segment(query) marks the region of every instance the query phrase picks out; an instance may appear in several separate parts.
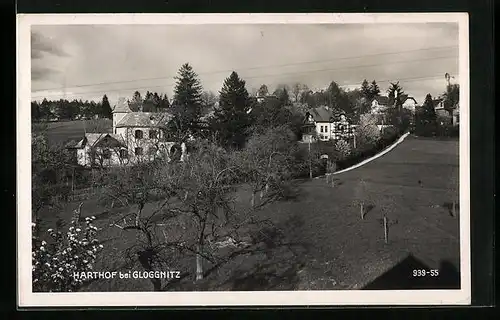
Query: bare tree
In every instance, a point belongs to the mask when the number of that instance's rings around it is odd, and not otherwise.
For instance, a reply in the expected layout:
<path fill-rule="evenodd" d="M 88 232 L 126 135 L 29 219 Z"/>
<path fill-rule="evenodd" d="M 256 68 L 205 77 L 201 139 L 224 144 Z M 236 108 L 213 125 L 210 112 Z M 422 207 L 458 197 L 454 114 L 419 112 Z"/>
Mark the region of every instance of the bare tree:
<path fill-rule="evenodd" d="M 360 206 L 359 207 L 360 211 L 360 216 L 362 220 L 364 219 L 366 212 L 366 207 L 367 203 L 369 200 L 368 187 L 367 183 L 364 179 L 360 179 L 357 184 L 356 187 L 354 195 L 355 195 L 355 203 Z"/>
<path fill-rule="evenodd" d="M 251 203 L 252 207 L 256 208 L 256 194 L 260 192 L 261 205 L 267 204 L 270 201 L 274 200 L 282 191 L 283 183 L 291 179 L 294 164 L 294 153 L 297 152 L 297 147 L 294 141 L 294 135 L 286 126 L 281 126 L 276 128 L 272 128 L 262 133 L 258 133 L 251 137 L 243 151 L 234 154 L 240 164 L 241 174 L 245 182 L 250 184 L 251 188 Z M 272 188 L 274 191 L 270 192 Z"/>
<path fill-rule="evenodd" d="M 300 83 L 294 83 L 292 87 L 292 93 L 294 98 L 294 102 L 298 102 L 299 101 L 299 97 L 301 92 L 301 87 Z"/>
<path fill-rule="evenodd" d="M 211 272 L 240 254 L 251 252 L 262 240 L 255 235 L 264 227 L 272 225 L 267 219 L 258 219 L 255 208 L 247 208 L 237 205 L 236 196 L 239 187 L 236 183 L 242 175 L 248 176 L 246 159 L 241 158 L 210 143 L 198 143 L 191 154 L 184 162 L 166 162 L 158 161 L 140 164 L 135 166 L 114 168 L 109 174 L 106 189 L 103 193 L 109 201 L 118 199 L 136 207 L 135 211 L 116 218 L 112 225 L 125 230 L 135 230 L 139 236 L 140 242 L 126 251 L 128 256 L 137 260 L 146 271 L 156 270 L 161 271 L 162 266 L 174 263 L 174 257 L 187 257 L 190 253 L 196 257 L 195 280 L 200 280 Z M 266 167 L 257 171 L 267 173 L 259 176 L 262 185 L 278 187 L 278 181 L 275 180 L 277 167 L 272 161 L 269 167 L 269 161 L 261 165 Z M 160 280 L 156 279 L 153 283 L 154 291 L 162 288 Z M 149 203 L 156 203 L 153 209 Z M 183 226 L 179 231 L 178 223 Z"/>

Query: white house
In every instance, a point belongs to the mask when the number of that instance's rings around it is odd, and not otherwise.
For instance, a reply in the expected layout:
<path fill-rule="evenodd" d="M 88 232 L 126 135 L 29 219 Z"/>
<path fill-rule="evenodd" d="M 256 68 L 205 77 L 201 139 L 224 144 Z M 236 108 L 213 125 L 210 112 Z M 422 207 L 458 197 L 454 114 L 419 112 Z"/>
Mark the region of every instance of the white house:
<path fill-rule="evenodd" d="M 418 104 L 415 98 L 410 96 L 404 95 L 401 97 L 402 107 L 404 108 L 411 111 L 413 113 L 415 113 L 416 110 L 419 105 Z"/>
<path fill-rule="evenodd" d="M 377 96 L 372 100 L 371 107 L 371 113 L 376 114 L 382 114 L 386 112 L 391 106 L 391 100 L 386 96 Z M 408 94 L 403 94 L 399 97 L 399 101 L 402 103 L 402 107 L 414 113 L 418 105 L 418 104 L 415 98 L 407 95 Z"/>
<path fill-rule="evenodd" d="M 174 150 L 175 143 L 167 140 L 165 134 L 165 130 L 168 123 L 172 116 L 168 113 L 155 113 L 136 111 L 132 111 L 124 99 L 120 99 L 118 103 L 113 110 L 112 133 L 86 133 L 84 137 L 75 144 L 68 145 L 68 149 L 74 150 L 77 163 L 83 166 L 99 165 L 100 166 L 115 166 L 133 164 L 143 161 L 150 161 L 159 157 L 165 157 L 169 160 Z M 181 150 L 185 151 L 185 146 L 181 146 Z M 181 159 L 185 156 L 182 153 Z"/>
<path fill-rule="evenodd" d="M 459 125 L 459 103 L 456 104 L 450 111 L 445 109 L 444 102 L 445 104 L 444 99 L 440 98 L 433 100 L 433 101 L 436 114 L 438 117 L 438 121 L 442 124 L 449 123 L 453 125 L 454 126 Z"/>
<path fill-rule="evenodd" d="M 323 106 L 308 110 L 305 114 L 305 123 L 303 129 L 302 142 L 314 142 L 317 140 L 323 141 L 336 140 L 352 136 L 353 132 L 353 127 L 347 120 L 346 116 L 343 114 L 332 110 L 327 106 Z"/>
<path fill-rule="evenodd" d="M 385 96 L 376 96 L 372 101 L 371 106 L 371 110 L 369 111 L 373 114 L 382 114 L 386 112 L 389 106 L 389 98 Z"/>

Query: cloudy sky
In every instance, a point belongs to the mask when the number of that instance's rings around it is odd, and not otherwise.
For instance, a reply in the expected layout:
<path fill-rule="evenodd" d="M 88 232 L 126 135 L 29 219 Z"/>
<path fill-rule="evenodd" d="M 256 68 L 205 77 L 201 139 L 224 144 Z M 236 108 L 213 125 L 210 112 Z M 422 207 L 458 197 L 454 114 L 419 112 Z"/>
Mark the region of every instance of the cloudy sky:
<path fill-rule="evenodd" d="M 416 24 L 326 24 L 292 25 L 288 24 L 266 25 L 249 24 L 244 25 L 103 25 L 33 26 L 31 43 L 32 99 L 101 99 L 103 94 L 107 94 L 112 104 L 121 96 L 130 97 L 136 89 L 143 93 L 147 90 L 165 93 L 172 98 L 176 72 L 184 62 L 190 63 L 198 74 L 204 89 L 218 93 L 224 80 L 234 69 L 246 82 L 249 93 L 266 83 L 271 91 L 279 84 L 303 83 L 314 89 L 326 88 L 332 80 L 347 88 L 358 88 L 363 79 L 376 80 L 384 92 L 391 81 L 399 81 L 405 91 L 421 102 L 427 93 L 437 95 L 444 91 L 446 84 L 444 74 L 449 73 L 458 80 L 458 23 L 420 23 Z"/>

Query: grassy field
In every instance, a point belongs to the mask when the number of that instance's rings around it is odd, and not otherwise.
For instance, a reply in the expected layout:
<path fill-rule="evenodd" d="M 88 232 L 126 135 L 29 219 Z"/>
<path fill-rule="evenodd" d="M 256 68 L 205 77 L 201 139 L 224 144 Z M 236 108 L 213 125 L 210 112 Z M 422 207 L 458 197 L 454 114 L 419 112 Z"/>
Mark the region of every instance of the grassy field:
<path fill-rule="evenodd" d="M 451 187 L 450 182 L 458 180 L 458 141 L 441 141 L 408 137 L 404 142 L 387 154 L 359 168 L 335 176 L 335 186 L 328 185 L 322 178 L 297 182 L 299 195 L 296 199 L 271 205 L 261 215 L 269 218 L 285 232 L 285 242 L 291 245 L 270 248 L 268 254 L 257 254 L 239 257 L 194 286 L 192 275 L 168 290 L 244 290 L 361 289 L 388 272 L 403 261 L 407 263 L 391 279 L 382 281 L 387 285 L 395 281 L 410 288 L 439 286 L 446 278 L 448 286 L 455 287 L 459 271 L 459 218 L 451 216 L 448 204 L 458 197 L 458 185 Z M 110 221 L 120 212 L 135 208 L 117 209 L 110 213 L 90 200 L 82 209 L 82 216 L 96 215 L 105 247 L 95 269 L 104 271 L 131 268 L 141 270 L 139 266 L 131 267 L 125 265 L 124 251 L 136 242 L 135 233 L 108 226 Z M 98 280 L 83 290 L 96 291 L 137 291 L 152 290 L 152 286 L 148 280 L 114 280 Z M 356 188 L 361 178 L 367 182 L 367 213 L 362 221 L 355 200 Z M 430 283 L 414 278 L 411 273 L 414 268 L 439 269 L 441 274 L 434 282 Z M 193 274 L 195 269 L 194 257 L 173 258 L 171 269 Z M 389 243 L 385 244 L 382 223 L 383 211 L 387 214 L 389 221 Z M 55 212 L 44 211 L 45 227 L 54 226 Z M 71 203 L 61 212 L 62 218 L 69 220 L 72 210 L 79 204 Z M 250 195 L 245 190 L 240 190 L 240 197 L 246 202 Z M 380 289 L 375 285 L 369 286 L 373 289 Z"/>
<path fill-rule="evenodd" d="M 85 132 L 112 132 L 112 121 L 109 119 L 98 119 L 96 120 L 66 121 L 35 124 L 35 126 L 41 127 L 46 130 L 47 136 L 49 143 L 53 145 L 64 144 L 71 140 L 81 139 L 84 136 Z"/>

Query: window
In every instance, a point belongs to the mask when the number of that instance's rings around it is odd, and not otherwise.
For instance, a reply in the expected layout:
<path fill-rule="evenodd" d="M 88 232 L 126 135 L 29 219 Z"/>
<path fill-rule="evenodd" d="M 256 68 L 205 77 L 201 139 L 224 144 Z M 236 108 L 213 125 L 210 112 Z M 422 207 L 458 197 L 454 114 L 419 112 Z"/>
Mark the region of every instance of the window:
<path fill-rule="evenodd" d="M 328 131 L 328 126 L 325 126 L 325 133 L 329 132 Z"/>
<path fill-rule="evenodd" d="M 120 152 L 120 158 L 124 159 L 128 158 L 128 151 L 124 149 L 121 149 Z"/>
<path fill-rule="evenodd" d="M 150 130 L 149 133 L 149 138 L 152 139 L 156 139 L 158 135 L 157 131 L 155 130 Z"/>
<path fill-rule="evenodd" d="M 103 159 L 110 159 L 111 157 L 111 151 L 108 149 L 104 149 L 103 152 Z"/>
<path fill-rule="evenodd" d="M 141 130 L 136 130 L 135 133 L 135 138 L 138 139 L 142 139 L 143 137 L 143 131 Z"/>
<path fill-rule="evenodd" d="M 143 148 L 139 147 L 138 147 L 136 148 L 135 149 L 135 155 L 142 155 L 143 153 Z"/>
<path fill-rule="evenodd" d="M 320 126 L 320 132 L 323 133 L 324 131 L 323 130 L 323 126 Z"/>

